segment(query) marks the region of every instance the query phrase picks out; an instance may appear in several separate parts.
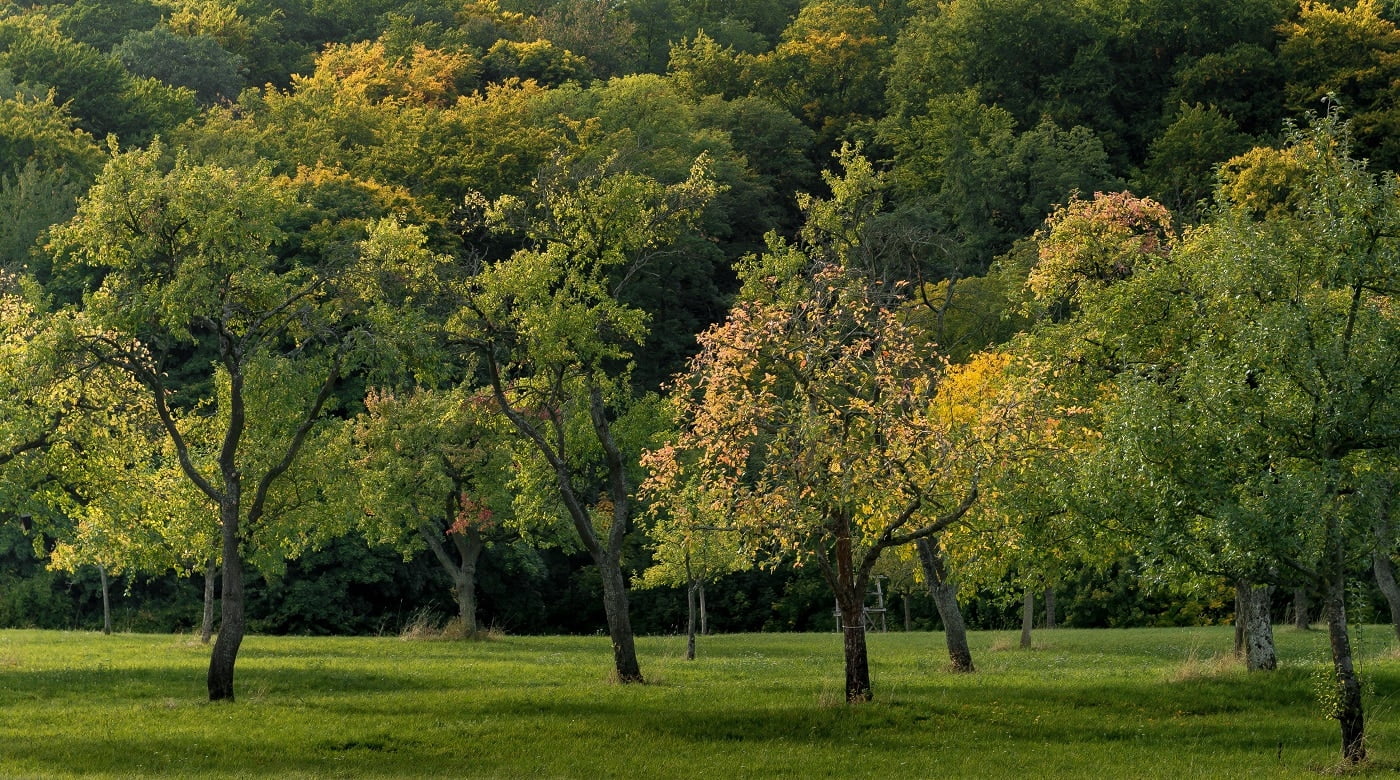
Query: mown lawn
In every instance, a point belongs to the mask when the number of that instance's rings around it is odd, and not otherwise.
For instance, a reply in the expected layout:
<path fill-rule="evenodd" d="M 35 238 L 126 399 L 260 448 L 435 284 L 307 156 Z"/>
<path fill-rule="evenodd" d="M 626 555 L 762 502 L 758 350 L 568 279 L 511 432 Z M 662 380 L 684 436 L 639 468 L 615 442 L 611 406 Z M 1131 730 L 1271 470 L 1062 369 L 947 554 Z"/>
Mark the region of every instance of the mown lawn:
<path fill-rule="evenodd" d="M 699 661 L 684 661 L 684 637 L 642 638 L 638 644 L 648 685 L 620 686 L 607 681 L 611 652 L 605 637 L 512 637 L 476 642 L 408 641 L 396 638 L 249 637 L 239 658 L 236 704 L 210 705 L 203 693 L 207 649 L 187 637 L 0 631 L 0 777 L 131 776 L 228 777 L 882 777 L 1315 777 L 1336 768 L 1338 729 L 1322 715 L 1315 691 L 1326 646 L 1324 631 L 1278 630 L 1281 668 L 1274 674 L 1246 674 L 1229 658 L 1230 628 L 1058 631 L 1038 632 L 1036 649 L 1020 651 L 1011 632 L 973 634 L 976 675 L 948 674 L 940 633 L 889 633 L 870 637 L 876 702 L 854 707 L 842 704 L 840 642 L 836 634 L 718 636 L 701 638 Z M 1389 626 L 1364 626 L 1361 670 L 1374 684 L 1367 703 L 1373 763 L 1364 774 L 1388 774 L 1400 767 L 1400 658 Z"/>

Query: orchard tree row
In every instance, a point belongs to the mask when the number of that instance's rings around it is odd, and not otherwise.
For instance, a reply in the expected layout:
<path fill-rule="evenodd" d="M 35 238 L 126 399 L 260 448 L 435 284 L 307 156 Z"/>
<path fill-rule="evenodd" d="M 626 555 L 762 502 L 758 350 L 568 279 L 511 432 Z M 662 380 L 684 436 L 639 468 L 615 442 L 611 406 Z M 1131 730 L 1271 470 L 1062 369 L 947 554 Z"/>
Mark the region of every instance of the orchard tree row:
<path fill-rule="evenodd" d="M 205 636 L 219 620 L 208 675 L 210 699 L 233 699 L 249 572 L 275 578 L 291 560 L 351 535 L 434 558 L 449 578 L 465 632 L 477 631 L 476 575 L 482 559 L 560 547 L 586 555 L 599 588 L 618 681 L 642 682 L 628 597 L 635 584 L 684 587 L 694 604 L 717 577 L 755 567 L 814 568 L 831 588 L 844 640 L 847 700 L 872 697 L 863 608 L 876 577 L 923 581 L 937 602 L 953 668 L 971 672 L 958 586 L 1035 595 L 1077 571 L 1134 558 L 1152 580 L 1184 591 L 1233 589 L 1250 668 L 1272 667 L 1272 589 L 1322 596 L 1345 757 L 1365 757 L 1361 688 L 1349 651 L 1347 587 L 1370 572 L 1400 612 L 1392 562 L 1400 425 L 1397 291 L 1400 33 L 1389 5 L 1359 3 L 963 0 L 922 3 L 423 2 L 416 5 L 80 1 L 0 9 L 0 431 L 0 500 L 57 568 L 205 574 Z"/>

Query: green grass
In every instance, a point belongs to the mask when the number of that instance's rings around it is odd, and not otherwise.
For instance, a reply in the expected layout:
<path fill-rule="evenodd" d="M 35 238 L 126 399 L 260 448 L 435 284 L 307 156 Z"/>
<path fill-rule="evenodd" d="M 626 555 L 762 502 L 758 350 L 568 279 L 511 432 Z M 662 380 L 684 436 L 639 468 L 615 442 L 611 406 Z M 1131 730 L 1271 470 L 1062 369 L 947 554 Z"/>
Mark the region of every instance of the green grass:
<path fill-rule="evenodd" d="M 622 686 L 608 682 L 611 654 L 606 638 L 508 637 L 486 642 L 407 641 L 395 638 L 249 637 L 239 658 L 236 704 L 208 704 L 202 688 L 207 649 L 187 637 L 0 631 L 0 777 L 123 776 L 236 777 L 872 777 L 1314 777 L 1337 766 L 1337 730 L 1315 703 L 1315 672 L 1325 657 L 1325 633 L 1278 630 L 1281 669 L 1274 674 L 1248 674 L 1217 654 L 1229 650 L 1230 628 L 1057 631 L 1037 633 L 1037 648 L 1021 652 L 1010 632 L 973 634 L 976 675 L 948 674 L 940 633 L 876 634 L 870 642 L 876 701 L 859 707 L 842 704 L 840 642 L 836 634 L 715 636 L 701 639 L 699 661 L 684 661 L 684 637 L 642 638 L 638 644 L 648 685 Z M 1400 769 L 1400 660 L 1388 625 L 1363 628 L 1362 671 L 1374 682 L 1367 713 L 1373 761 L 1366 774 Z"/>

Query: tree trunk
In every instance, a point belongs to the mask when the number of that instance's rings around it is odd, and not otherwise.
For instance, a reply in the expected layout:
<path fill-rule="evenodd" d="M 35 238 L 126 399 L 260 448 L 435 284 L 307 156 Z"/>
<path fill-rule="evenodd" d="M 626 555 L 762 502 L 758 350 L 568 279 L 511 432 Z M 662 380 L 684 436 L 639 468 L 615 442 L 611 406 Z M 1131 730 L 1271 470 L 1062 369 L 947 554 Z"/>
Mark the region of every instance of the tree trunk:
<path fill-rule="evenodd" d="M 451 535 L 459 556 L 459 563 L 454 574 L 454 584 L 460 619 L 467 636 L 475 636 L 479 629 L 476 617 L 477 605 L 475 590 L 475 576 L 479 559 L 484 547 L 484 540 L 479 529 L 474 527 Z"/>
<path fill-rule="evenodd" d="M 697 604 L 697 592 L 700 585 L 692 579 L 687 586 L 687 651 L 686 656 L 687 660 L 695 660 L 696 654 Z"/>
<path fill-rule="evenodd" d="M 241 559 L 240 508 L 238 475 L 234 474 L 231 479 L 226 479 L 225 497 L 220 503 L 220 518 L 223 548 L 221 611 L 220 627 L 212 651 L 207 680 L 210 701 L 234 700 L 234 667 L 245 629 L 243 573 Z"/>
<path fill-rule="evenodd" d="M 1020 649 L 1030 649 L 1032 645 L 1032 628 L 1035 609 L 1035 596 L 1034 591 L 1028 586 L 1024 589 L 1022 616 L 1022 627 L 1020 639 Z"/>
<path fill-rule="evenodd" d="M 112 632 L 112 626 L 110 596 L 110 585 L 108 573 L 105 566 L 99 565 L 98 567 L 100 576 L 103 607 L 103 631 L 104 635 L 110 635 Z"/>
<path fill-rule="evenodd" d="M 847 702 L 865 702 L 871 700 L 873 694 L 870 678 L 862 599 L 853 605 L 844 599 L 840 605 L 843 633 L 843 646 L 845 662 L 845 697 Z"/>
<path fill-rule="evenodd" d="M 916 544 L 926 581 L 943 625 L 952 670 L 960 672 L 971 672 L 975 670 L 967 641 L 966 629 L 957 600 L 957 585 L 951 579 L 942 558 L 936 539 L 919 539 Z"/>
<path fill-rule="evenodd" d="M 700 634 L 708 636 L 709 634 L 707 613 L 705 592 L 705 588 L 703 582 L 698 584 L 698 598 L 700 629 Z"/>
<path fill-rule="evenodd" d="M 906 632 L 912 631 L 911 593 L 902 593 L 901 598 L 903 608 L 904 628 Z"/>
<path fill-rule="evenodd" d="M 1235 584 L 1235 597 L 1236 615 L 1234 627 L 1234 648 L 1233 653 L 1236 658 L 1243 658 L 1245 649 L 1245 634 L 1251 600 L 1248 583 L 1243 580 L 1237 580 Z"/>
<path fill-rule="evenodd" d="M 957 600 L 957 585 L 951 579 L 941 556 L 936 537 L 917 540 L 916 546 L 927 583 L 944 628 L 946 642 L 952 670 L 958 672 L 971 672 L 975 671 L 967 639 L 966 627 Z"/>
<path fill-rule="evenodd" d="M 1398 639 L 1400 639 L 1400 585 L 1397 584 L 1388 546 L 1378 546 L 1372 553 L 1373 569 L 1377 584 L 1388 604 L 1392 624 Z"/>
<path fill-rule="evenodd" d="M 1310 617 L 1310 606 L 1308 602 L 1308 596 L 1306 587 L 1298 587 L 1294 589 L 1294 627 L 1300 630 L 1309 630 L 1310 626 L 1309 615 Z"/>
<path fill-rule="evenodd" d="M 631 626 L 627 590 L 620 562 L 611 556 L 596 561 L 602 580 L 604 595 L 604 607 L 614 654 L 616 681 L 623 683 L 639 683 L 644 681 L 636 655 L 634 636 Z"/>
<path fill-rule="evenodd" d="M 1345 611 L 1345 575 L 1340 571 L 1334 575 L 1327 588 L 1325 610 L 1334 670 L 1335 700 L 1333 716 L 1338 720 L 1340 726 L 1343 758 L 1350 763 L 1358 763 L 1366 758 L 1364 739 L 1364 718 L 1360 684 L 1354 670 Z"/>
<path fill-rule="evenodd" d="M 867 581 L 856 575 L 851 535 L 851 518 L 844 512 L 839 512 L 834 516 L 835 544 L 834 566 L 826 564 L 823 571 L 834 593 L 840 615 L 845 665 L 845 698 L 848 703 L 869 701 L 873 695 L 869 670 L 864 611 Z"/>
<path fill-rule="evenodd" d="M 1271 598 L 1273 587 L 1266 585 L 1255 585 L 1249 589 L 1249 604 L 1245 634 L 1247 668 L 1251 671 L 1271 671 L 1277 668 L 1277 660 L 1274 645 L 1271 621 Z"/>
<path fill-rule="evenodd" d="M 213 636 L 215 591 L 217 574 L 214 561 L 210 561 L 206 567 L 204 577 L 203 612 L 201 626 L 201 643 L 208 644 Z"/>
<path fill-rule="evenodd" d="M 1044 593 L 1045 605 L 1045 629 L 1053 629 L 1057 628 L 1055 596 L 1055 591 L 1053 587 L 1047 587 Z"/>

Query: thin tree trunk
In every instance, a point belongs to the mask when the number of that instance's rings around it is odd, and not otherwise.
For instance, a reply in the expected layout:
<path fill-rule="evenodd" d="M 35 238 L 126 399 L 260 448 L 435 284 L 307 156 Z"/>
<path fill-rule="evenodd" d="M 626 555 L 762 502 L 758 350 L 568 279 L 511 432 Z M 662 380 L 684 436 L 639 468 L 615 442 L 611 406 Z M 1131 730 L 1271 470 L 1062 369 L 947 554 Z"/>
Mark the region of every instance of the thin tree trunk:
<path fill-rule="evenodd" d="M 1273 587 L 1266 585 L 1254 585 L 1249 592 L 1250 601 L 1245 635 L 1247 668 L 1251 671 L 1271 671 L 1276 669 L 1277 663 L 1271 621 L 1271 598 Z"/>
<path fill-rule="evenodd" d="M 1294 627 L 1300 630 L 1308 630 L 1310 626 L 1309 615 L 1310 617 L 1310 606 L 1308 602 L 1308 596 L 1306 587 L 1301 587 L 1294 588 L 1294 609 Z"/>
<path fill-rule="evenodd" d="M 1032 645 L 1032 627 L 1035 609 L 1035 592 L 1028 586 L 1024 590 L 1023 600 L 1022 621 L 1020 644 L 1021 649 L 1030 649 Z"/>
<path fill-rule="evenodd" d="M 1344 573 L 1339 570 L 1328 584 L 1325 607 L 1334 671 L 1336 701 L 1334 715 L 1340 726 L 1343 758 L 1350 763 L 1358 763 L 1366 758 L 1364 739 L 1364 714 L 1359 681 L 1354 670 L 1345 611 L 1345 586 Z"/>
<path fill-rule="evenodd" d="M 215 594 L 217 573 L 215 563 L 211 560 L 205 568 L 204 579 L 203 612 L 201 626 L 201 643 L 208 644 L 213 634 Z"/>
<path fill-rule="evenodd" d="M 1053 629 L 1057 628 L 1055 593 L 1054 587 L 1047 587 L 1044 592 L 1045 606 L 1045 629 Z"/>
<path fill-rule="evenodd" d="M 687 651 L 686 656 L 687 660 L 695 660 L 696 654 L 697 606 L 697 599 L 698 583 L 692 579 L 687 586 Z"/>
<path fill-rule="evenodd" d="M 687 660 L 695 660 L 697 619 L 697 590 L 700 584 L 693 571 L 689 548 L 687 546 L 683 560 L 687 583 Z"/>
<path fill-rule="evenodd" d="M 901 598 L 903 608 L 904 628 L 906 632 L 912 631 L 911 593 L 902 593 Z"/>
<path fill-rule="evenodd" d="M 1235 597 L 1236 615 L 1234 627 L 1234 648 L 1233 653 L 1236 658 L 1243 658 L 1245 650 L 1245 636 L 1249 610 L 1251 602 L 1248 583 L 1243 580 L 1237 580 L 1235 584 Z"/>
<path fill-rule="evenodd" d="M 957 600 L 957 585 L 950 577 L 942 558 L 936 537 L 917 540 L 916 546 L 927 584 L 944 627 L 945 638 L 952 670 L 958 672 L 971 672 L 975 671 L 967 639 L 966 627 Z"/>
<path fill-rule="evenodd" d="M 700 635 L 709 635 L 708 621 L 706 603 L 705 588 L 703 582 L 698 584 L 698 598 L 700 629 Z"/>
<path fill-rule="evenodd" d="M 108 573 L 105 566 L 100 565 L 98 566 L 100 577 L 102 594 L 103 610 L 103 631 L 104 635 L 110 635 L 112 632 L 112 626 L 110 596 L 110 585 Z"/>
<path fill-rule="evenodd" d="M 222 568 L 221 619 L 219 631 L 212 651 L 207 680 L 210 701 L 234 700 L 234 669 L 237 656 L 245 631 L 244 594 L 239 522 L 240 507 L 239 498 L 239 478 L 235 473 L 226 478 L 225 498 L 220 503 L 221 526 L 223 547 Z"/>

